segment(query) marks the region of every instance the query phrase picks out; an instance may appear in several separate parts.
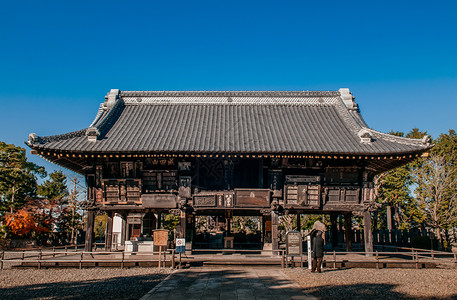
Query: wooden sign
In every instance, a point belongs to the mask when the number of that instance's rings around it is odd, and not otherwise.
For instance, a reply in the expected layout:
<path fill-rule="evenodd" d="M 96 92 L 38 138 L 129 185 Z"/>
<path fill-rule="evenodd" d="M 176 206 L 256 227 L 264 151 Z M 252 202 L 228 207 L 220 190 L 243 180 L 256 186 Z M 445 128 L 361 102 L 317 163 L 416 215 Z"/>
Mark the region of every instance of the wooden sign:
<path fill-rule="evenodd" d="M 294 256 L 300 256 L 302 253 L 302 237 L 300 232 L 298 231 L 288 231 L 286 235 L 286 251 L 287 255 Z"/>
<path fill-rule="evenodd" d="M 235 189 L 236 205 L 238 207 L 270 207 L 270 190 L 262 189 Z"/>
<path fill-rule="evenodd" d="M 319 183 L 320 181 L 320 176 L 316 176 L 298 175 L 286 175 L 286 182 L 289 183 Z"/>
<path fill-rule="evenodd" d="M 211 207 L 216 206 L 216 195 L 197 195 L 193 197 L 194 206 L 199 207 Z"/>
<path fill-rule="evenodd" d="M 176 208 L 177 206 L 177 199 L 176 195 L 172 194 L 143 194 L 142 197 L 142 203 L 144 208 Z"/>
<path fill-rule="evenodd" d="M 154 230 L 153 232 L 153 236 L 154 246 L 167 246 L 168 238 L 168 230 L 160 229 L 158 230 Z"/>

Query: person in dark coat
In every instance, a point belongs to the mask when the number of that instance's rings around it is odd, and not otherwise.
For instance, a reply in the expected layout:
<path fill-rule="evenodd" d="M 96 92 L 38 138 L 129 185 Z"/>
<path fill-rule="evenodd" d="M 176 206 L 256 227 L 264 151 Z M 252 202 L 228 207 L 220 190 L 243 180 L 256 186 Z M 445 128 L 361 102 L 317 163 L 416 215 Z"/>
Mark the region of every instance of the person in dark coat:
<path fill-rule="evenodd" d="M 316 236 L 313 238 L 312 243 L 312 268 L 311 272 L 315 272 L 317 270 L 318 274 L 319 273 L 321 272 L 323 256 L 324 256 L 324 241 L 322 237 L 322 233 L 321 231 L 317 231 Z"/>

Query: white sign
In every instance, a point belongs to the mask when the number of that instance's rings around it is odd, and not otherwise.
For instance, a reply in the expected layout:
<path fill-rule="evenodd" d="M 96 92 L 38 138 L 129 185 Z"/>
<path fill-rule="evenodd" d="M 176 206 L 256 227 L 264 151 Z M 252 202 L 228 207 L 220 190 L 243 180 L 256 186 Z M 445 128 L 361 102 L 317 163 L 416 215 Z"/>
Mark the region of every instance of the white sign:
<path fill-rule="evenodd" d="M 179 239 L 176 239 L 176 244 L 177 248 L 179 246 L 185 246 L 185 239 L 181 238 L 177 238 Z"/>

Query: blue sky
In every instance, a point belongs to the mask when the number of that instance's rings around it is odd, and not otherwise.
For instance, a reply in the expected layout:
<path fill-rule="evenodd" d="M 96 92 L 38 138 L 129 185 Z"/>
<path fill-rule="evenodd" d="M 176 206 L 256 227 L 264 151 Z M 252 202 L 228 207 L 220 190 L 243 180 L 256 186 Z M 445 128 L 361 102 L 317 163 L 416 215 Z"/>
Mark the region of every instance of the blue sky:
<path fill-rule="evenodd" d="M 414 127 L 428 131 L 434 138 L 451 128 L 456 130 L 457 94 L 457 1 L 199 1 L 0 1 L 1 16 L 0 21 L 0 140 L 22 146 L 30 132 L 45 135 L 58 134 L 88 127 L 107 92 L 114 87 L 123 90 L 337 90 L 343 86 L 351 89 L 369 126 L 384 133 L 392 130 L 407 131 Z M 30 156 L 34 162 L 51 167 L 40 158 Z"/>

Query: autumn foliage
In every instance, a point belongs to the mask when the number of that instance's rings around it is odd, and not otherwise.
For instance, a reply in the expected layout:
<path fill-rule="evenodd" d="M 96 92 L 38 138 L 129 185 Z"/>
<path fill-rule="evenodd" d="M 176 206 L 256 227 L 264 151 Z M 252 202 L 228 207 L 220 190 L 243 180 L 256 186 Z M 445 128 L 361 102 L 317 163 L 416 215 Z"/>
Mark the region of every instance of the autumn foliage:
<path fill-rule="evenodd" d="M 49 228 L 44 227 L 37 224 L 33 215 L 31 215 L 26 209 L 22 209 L 13 214 L 10 214 L 5 216 L 6 225 L 8 226 L 12 233 L 17 234 L 15 235 L 23 236 L 33 232 L 41 233 L 42 232 L 49 232 Z"/>

